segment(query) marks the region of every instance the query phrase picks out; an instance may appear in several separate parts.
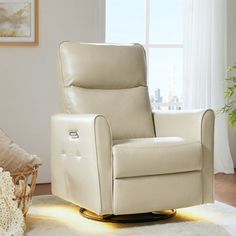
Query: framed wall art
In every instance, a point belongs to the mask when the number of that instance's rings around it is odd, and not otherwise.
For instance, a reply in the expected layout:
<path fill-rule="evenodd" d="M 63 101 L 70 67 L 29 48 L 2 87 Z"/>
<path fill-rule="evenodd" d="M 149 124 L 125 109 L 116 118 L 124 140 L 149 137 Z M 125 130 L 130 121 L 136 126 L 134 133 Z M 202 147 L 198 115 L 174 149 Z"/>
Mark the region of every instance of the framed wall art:
<path fill-rule="evenodd" d="M 25 46 L 33 46 L 38 45 L 38 0 L 0 0 L 0 45 Z"/>

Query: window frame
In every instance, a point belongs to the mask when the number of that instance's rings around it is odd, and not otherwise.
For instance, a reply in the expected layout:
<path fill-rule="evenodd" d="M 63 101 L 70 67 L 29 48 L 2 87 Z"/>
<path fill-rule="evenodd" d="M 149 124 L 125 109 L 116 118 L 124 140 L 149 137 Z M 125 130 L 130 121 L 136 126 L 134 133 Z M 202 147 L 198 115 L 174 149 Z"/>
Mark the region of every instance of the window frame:
<path fill-rule="evenodd" d="M 173 48 L 177 49 L 178 48 L 182 48 L 183 50 L 184 44 L 182 43 L 150 43 L 150 1 L 152 0 L 144 0 L 144 43 L 140 43 L 145 49 L 146 53 L 147 67 L 147 80 L 149 80 L 149 67 L 150 50 L 156 48 L 170 49 Z M 182 102 L 176 102 L 172 103 L 168 102 L 162 102 L 160 103 L 156 103 L 156 107 L 159 107 L 156 109 L 159 109 L 161 107 L 169 107 L 169 109 L 172 109 L 174 106 L 174 109 L 181 109 L 182 104 L 183 106 Z M 106 40 L 106 32 L 105 34 L 105 42 Z"/>
<path fill-rule="evenodd" d="M 150 0 L 144 0 L 144 15 L 145 17 L 144 22 L 145 20 L 144 27 L 144 31 L 145 35 L 144 40 L 144 44 L 140 44 L 145 48 L 146 53 L 147 65 L 147 78 L 149 81 L 149 66 L 150 50 L 154 48 L 182 48 L 183 50 L 183 43 L 181 44 L 165 43 L 167 44 L 159 43 L 150 43 L 149 34 L 150 36 Z M 153 110 L 157 110 L 161 108 L 159 107 L 168 107 L 169 111 L 171 109 L 182 109 L 180 108 L 184 105 L 183 104 L 182 102 L 172 102 L 174 103 L 166 102 L 160 102 L 155 104 L 155 107 L 153 107 Z"/>

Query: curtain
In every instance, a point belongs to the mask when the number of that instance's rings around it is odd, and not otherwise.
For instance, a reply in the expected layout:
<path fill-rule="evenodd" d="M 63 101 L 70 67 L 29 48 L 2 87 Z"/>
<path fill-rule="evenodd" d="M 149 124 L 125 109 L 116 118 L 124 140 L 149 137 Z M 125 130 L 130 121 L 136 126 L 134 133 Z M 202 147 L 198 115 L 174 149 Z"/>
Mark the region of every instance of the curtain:
<path fill-rule="evenodd" d="M 184 86 L 183 91 L 184 109 L 191 109 L 212 108 L 216 111 L 224 105 L 224 95 L 225 85 L 224 78 L 226 77 L 227 53 L 227 4 L 226 0 L 185 0 L 184 40 Z M 233 162 L 230 152 L 228 138 L 227 118 L 223 115 L 216 115 L 215 132 L 215 161 L 215 172 L 232 173 L 234 172 Z"/>

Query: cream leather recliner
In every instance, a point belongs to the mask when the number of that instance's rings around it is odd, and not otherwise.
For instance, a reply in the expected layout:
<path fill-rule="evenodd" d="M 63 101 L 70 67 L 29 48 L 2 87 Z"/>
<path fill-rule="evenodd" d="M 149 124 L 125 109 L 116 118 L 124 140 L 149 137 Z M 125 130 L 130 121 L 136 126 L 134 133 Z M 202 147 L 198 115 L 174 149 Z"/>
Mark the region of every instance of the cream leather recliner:
<path fill-rule="evenodd" d="M 145 51 L 140 44 L 126 45 L 88 44 L 76 42 L 63 42 L 60 47 L 60 53 L 62 80 L 62 90 L 64 109 L 65 113 L 54 115 L 51 121 L 52 132 L 51 145 L 52 190 L 53 194 L 101 216 L 113 214 L 120 215 L 150 212 L 168 209 L 173 209 L 213 202 L 213 148 L 214 126 L 214 114 L 212 110 L 183 111 L 169 112 L 170 111 L 152 113 L 149 100 L 146 76 L 146 64 Z"/>

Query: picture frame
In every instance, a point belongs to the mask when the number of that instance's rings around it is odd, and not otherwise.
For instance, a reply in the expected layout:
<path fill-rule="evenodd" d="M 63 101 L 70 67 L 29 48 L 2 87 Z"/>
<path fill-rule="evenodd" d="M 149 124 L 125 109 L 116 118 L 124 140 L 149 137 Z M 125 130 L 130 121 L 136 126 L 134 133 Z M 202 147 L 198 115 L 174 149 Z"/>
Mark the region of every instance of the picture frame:
<path fill-rule="evenodd" d="M 39 42 L 38 11 L 38 0 L 0 0 L 0 46 L 37 46 Z"/>

